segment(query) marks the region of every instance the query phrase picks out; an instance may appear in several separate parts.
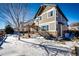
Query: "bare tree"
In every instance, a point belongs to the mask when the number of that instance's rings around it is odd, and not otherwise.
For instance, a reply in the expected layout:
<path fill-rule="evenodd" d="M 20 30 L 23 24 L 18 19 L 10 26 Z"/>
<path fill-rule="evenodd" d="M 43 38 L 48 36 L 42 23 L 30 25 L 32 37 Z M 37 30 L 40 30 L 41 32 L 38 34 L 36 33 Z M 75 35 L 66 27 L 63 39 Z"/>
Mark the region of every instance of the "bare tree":
<path fill-rule="evenodd" d="M 23 25 L 24 23 L 21 24 L 21 22 L 24 22 L 27 13 L 27 6 L 28 4 L 19 4 L 19 3 L 18 4 L 4 4 L 4 7 L 1 7 L 0 12 L 1 14 L 3 14 L 0 16 L 1 18 L 7 18 L 5 19 L 10 24 L 15 27 L 14 28 L 16 28 L 18 32 L 18 40 L 20 40 L 20 34 L 19 34 L 20 33 L 21 25 L 22 25 L 22 29 L 25 27 Z M 2 16 L 2 15 L 4 15 Z M 4 17 L 3 17 L 4 16 Z"/>

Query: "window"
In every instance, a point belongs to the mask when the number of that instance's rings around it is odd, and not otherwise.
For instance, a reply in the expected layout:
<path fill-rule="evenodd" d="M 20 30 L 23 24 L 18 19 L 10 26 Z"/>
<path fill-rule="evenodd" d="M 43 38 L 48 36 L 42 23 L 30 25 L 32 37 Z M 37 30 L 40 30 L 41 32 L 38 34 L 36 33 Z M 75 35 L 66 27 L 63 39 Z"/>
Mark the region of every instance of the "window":
<path fill-rule="evenodd" d="M 41 20 L 41 16 L 37 17 L 40 19 L 38 20 Z"/>
<path fill-rule="evenodd" d="M 53 11 L 51 11 L 48 13 L 48 17 L 53 16 Z"/>
<path fill-rule="evenodd" d="M 42 26 L 43 31 L 44 30 L 48 30 L 48 25 L 44 25 L 46 26 Z"/>

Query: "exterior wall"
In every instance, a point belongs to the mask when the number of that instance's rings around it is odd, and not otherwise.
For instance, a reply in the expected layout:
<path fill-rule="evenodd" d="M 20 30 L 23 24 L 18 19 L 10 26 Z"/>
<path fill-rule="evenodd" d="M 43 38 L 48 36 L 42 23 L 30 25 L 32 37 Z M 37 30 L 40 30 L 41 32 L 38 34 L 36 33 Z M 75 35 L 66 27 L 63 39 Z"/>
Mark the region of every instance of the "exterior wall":
<path fill-rule="evenodd" d="M 53 7 L 54 9 L 56 5 L 54 4 L 50 5 L 48 5 L 43 12 L 45 12 L 52 9 Z"/>
<path fill-rule="evenodd" d="M 48 25 L 48 32 L 53 35 L 56 36 L 57 35 L 56 28 L 56 11 L 55 7 L 53 7 L 48 9 L 46 8 L 41 15 L 37 18 L 36 17 L 36 21 L 34 21 L 36 25 L 38 25 L 40 27 L 47 25 Z M 48 13 L 50 12 L 53 11 L 53 16 L 48 17 Z M 41 17 L 40 21 L 39 18 L 39 17 Z M 38 22 L 38 20 L 39 20 L 39 21 Z"/>
<path fill-rule="evenodd" d="M 24 32 L 28 31 L 29 26 L 28 28 L 28 26 L 24 26 L 24 28 L 20 28 L 20 31 L 26 31 Z"/>
<path fill-rule="evenodd" d="M 56 23 L 57 22 L 53 21 L 51 22 L 50 22 L 39 24 L 39 27 L 47 25 L 49 26 L 48 30 L 49 29 L 48 31 L 56 31 Z"/>
<path fill-rule="evenodd" d="M 53 7 L 48 7 L 44 10 L 42 14 L 36 18 L 35 24 L 39 26 L 40 27 L 47 25 L 49 26 L 47 31 L 51 34 L 55 36 L 58 36 L 58 34 L 66 29 L 67 29 L 67 22 L 65 18 L 59 13 L 55 6 Z M 53 16 L 49 17 L 48 18 L 48 13 L 51 11 L 53 11 Z M 58 22 L 61 22 L 65 24 L 66 25 L 62 25 L 62 29 L 61 31 L 61 28 L 58 27 L 61 27 L 61 25 L 58 24 Z M 41 17 L 41 18 L 40 19 L 40 17 Z M 62 34 L 63 34 L 63 33 L 62 32 Z"/>
<path fill-rule="evenodd" d="M 36 17 L 37 21 L 35 21 L 35 24 L 41 27 L 41 26 L 48 25 L 49 26 L 49 30 L 48 31 L 56 31 L 56 10 L 54 6 L 53 8 L 49 9 L 51 10 L 46 10 L 38 17 L 42 17 L 41 18 L 38 22 L 38 19 Z M 51 11 L 53 11 L 53 16 L 48 17 L 48 13 Z M 55 30 L 53 30 L 53 29 L 54 29 Z"/>
<path fill-rule="evenodd" d="M 62 22 L 64 23 L 63 27 L 63 31 L 68 30 L 68 23 L 66 22 L 68 22 L 63 16 L 62 18 Z"/>
<path fill-rule="evenodd" d="M 57 28 L 56 28 L 60 37 L 62 35 L 64 34 L 63 31 L 68 30 L 68 25 L 67 27 L 68 23 L 67 25 L 67 20 L 63 17 L 61 13 L 59 13 L 58 9 L 57 11 L 56 9 L 57 12 L 56 16 L 57 14 L 56 18 L 57 24 L 56 23 Z M 59 22 L 61 23 L 63 24 L 59 24 Z"/>
<path fill-rule="evenodd" d="M 57 31 L 49 31 L 49 33 L 53 35 L 55 37 L 59 36 L 58 35 Z"/>
<path fill-rule="evenodd" d="M 40 16 L 41 16 L 41 20 L 39 22 L 40 24 L 43 23 L 54 21 L 55 21 L 55 14 L 56 10 L 55 12 L 55 7 L 54 7 L 49 10 L 43 12 Z M 53 16 L 49 17 L 48 18 L 48 13 L 51 11 L 53 11 Z"/>
<path fill-rule="evenodd" d="M 63 30 L 69 29 L 68 28 L 67 24 L 68 26 L 67 21 L 57 10 L 57 15 L 56 13 L 57 17 L 56 18 L 57 22 L 59 22 L 63 23 Z"/>

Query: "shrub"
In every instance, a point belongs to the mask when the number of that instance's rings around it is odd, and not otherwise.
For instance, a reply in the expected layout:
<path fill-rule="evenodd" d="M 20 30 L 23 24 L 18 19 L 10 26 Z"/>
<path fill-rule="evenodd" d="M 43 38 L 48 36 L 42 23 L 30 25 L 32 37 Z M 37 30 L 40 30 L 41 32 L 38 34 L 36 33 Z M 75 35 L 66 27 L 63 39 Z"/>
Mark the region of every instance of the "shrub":
<path fill-rule="evenodd" d="M 14 29 L 9 25 L 8 24 L 5 28 L 5 33 L 8 34 L 13 34 L 14 33 Z"/>

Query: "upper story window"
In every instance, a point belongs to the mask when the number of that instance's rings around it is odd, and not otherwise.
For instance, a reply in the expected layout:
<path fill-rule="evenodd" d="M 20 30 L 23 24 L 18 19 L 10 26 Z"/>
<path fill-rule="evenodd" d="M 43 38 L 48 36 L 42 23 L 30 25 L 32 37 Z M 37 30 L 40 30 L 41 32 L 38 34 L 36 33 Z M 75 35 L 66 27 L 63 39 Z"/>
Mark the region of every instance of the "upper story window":
<path fill-rule="evenodd" d="M 54 12 L 53 14 L 53 11 L 51 11 L 48 13 L 48 17 L 53 16 Z"/>

